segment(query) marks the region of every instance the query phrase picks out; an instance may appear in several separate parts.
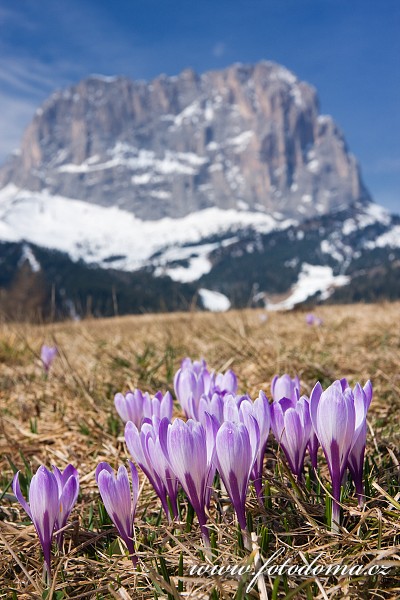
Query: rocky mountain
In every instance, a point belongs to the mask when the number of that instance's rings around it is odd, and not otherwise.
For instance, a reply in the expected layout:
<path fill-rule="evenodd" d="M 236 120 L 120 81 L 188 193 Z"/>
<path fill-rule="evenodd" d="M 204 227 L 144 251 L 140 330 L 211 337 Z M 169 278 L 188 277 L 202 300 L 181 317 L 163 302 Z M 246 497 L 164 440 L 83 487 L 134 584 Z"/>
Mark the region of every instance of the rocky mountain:
<path fill-rule="evenodd" d="M 400 296 L 399 286 L 395 283 L 400 261 L 400 220 L 373 203 L 363 183 L 356 160 L 349 152 L 342 134 L 330 116 L 320 115 L 316 91 L 283 67 L 268 61 L 252 65 L 234 65 L 224 70 L 199 75 L 188 69 L 176 77 L 161 76 L 149 83 L 121 78 L 91 77 L 70 88 L 54 93 L 37 111 L 22 140 L 21 147 L 0 169 L 0 309 L 23 312 L 25 303 L 40 318 L 181 309 L 193 306 L 221 310 L 229 306 L 266 305 L 271 309 L 288 308 L 307 301 L 371 299 Z"/>
<path fill-rule="evenodd" d="M 22 141 L 21 149 L 0 172 L 0 187 L 12 183 L 21 188 L 81 200 L 106 207 L 113 206 L 133 213 L 142 220 L 156 220 L 164 217 L 179 218 L 207 208 L 243 209 L 299 219 L 338 210 L 358 200 L 368 200 L 369 196 L 361 180 L 356 160 L 348 151 L 342 134 L 330 116 L 320 115 L 315 88 L 297 79 L 288 69 L 270 62 L 262 62 L 255 65 L 236 64 L 224 70 L 198 75 L 190 69 L 175 77 L 161 76 L 149 83 L 121 78 L 91 77 L 70 88 L 56 92 L 39 108 Z"/>

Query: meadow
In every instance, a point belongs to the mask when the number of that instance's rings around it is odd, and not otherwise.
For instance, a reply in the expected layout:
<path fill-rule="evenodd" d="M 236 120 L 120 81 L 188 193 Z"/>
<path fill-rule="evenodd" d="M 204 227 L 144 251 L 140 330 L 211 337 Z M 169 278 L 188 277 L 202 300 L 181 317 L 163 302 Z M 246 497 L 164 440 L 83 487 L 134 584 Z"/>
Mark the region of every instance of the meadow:
<path fill-rule="evenodd" d="M 400 597 L 400 303 L 368 305 L 324 306 L 316 311 L 323 321 L 322 326 L 308 326 L 303 311 L 267 314 L 260 310 L 247 310 L 216 314 L 196 312 L 138 316 L 37 326 L 3 322 L 0 331 L 0 598 L 108 599 L 193 598 L 229 599 L 262 598 L 394 599 Z M 205 358 L 210 369 L 236 371 L 240 391 L 256 398 L 261 389 L 269 396 L 273 375 L 287 373 L 300 376 L 302 393 L 308 394 L 318 380 L 324 388 L 345 376 L 352 385 L 372 380 L 374 394 L 369 412 L 365 472 L 366 504 L 360 510 L 350 479 L 344 486 L 342 496 L 342 522 L 338 534 L 330 530 L 328 515 L 330 499 L 326 462 L 320 450 L 318 472 L 314 473 L 307 456 L 304 482 L 296 481 L 271 433 L 264 462 L 265 501 L 261 507 L 251 486 L 246 500 L 248 527 L 253 533 L 253 547 L 246 548 L 232 506 L 219 482 L 221 493 L 212 495 L 209 522 L 212 555 L 210 559 L 202 546 L 198 523 L 182 491 L 179 496 L 180 518 L 168 525 L 159 501 L 143 473 L 139 469 L 140 489 L 135 521 L 136 550 L 139 561 L 135 569 L 102 504 L 95 478 L 96 464 L 107 460 L 115 469 L 129 458 L 123 435 L 124 427 L 113 404 L 114 393 L 136 388 L 155 394 L 159 390 L 173 392 L 173 376 L 184 357 Z M 40 464 L 64 468 L 70 462 L 80 471 L 80 495 L 67 524 L 62 551 L 54 549 L 52 560 L 53 580 L 49 587 L 43 580 L 43 559 L 38 539 L 32 523 L 12 495 L 11 482 L 16 469 L 21 471 L 21 487 L 25 495 L 30 479 Z M 278 550 L 283 552 L 278 561 L 306 564 L 317 558 L 318 565 L 386 565 L 386 574 L 316 577 L 266 574 L 264 591 L 257 581 L 249 590 L 252 574 Z M 192 565 L 205 564 L 251 566 L 245 576 L 190 574 Z M 59 352 L 46 378 L 39 357 L 42 343 L 56 345 Z M 183 416 L 177 403 L 173 415 Z"/>

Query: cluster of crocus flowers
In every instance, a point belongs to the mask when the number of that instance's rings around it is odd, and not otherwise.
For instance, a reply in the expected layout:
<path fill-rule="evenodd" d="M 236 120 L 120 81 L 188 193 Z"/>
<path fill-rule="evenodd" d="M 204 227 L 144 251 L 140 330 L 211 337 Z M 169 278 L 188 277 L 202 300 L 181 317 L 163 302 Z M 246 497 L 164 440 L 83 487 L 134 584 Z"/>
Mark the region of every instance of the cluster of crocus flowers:
<path fill-rule="evenodd" d="M 159 391 L 152 398 L 148 392 L 143 393 L 141 390 L 137 389 L 132 392 L 129 392 L 124 395 L 121 393 L 117 393 L 114 398 L 115 407 L 124 424 L 131 420 L 139 429 L 145 420 L 151 420 L 153 416 L 161 419 L 165 417 L 171 420 L 173 407 L 173 400 L 171 395 L 168 391 L 164 395 Z"/>
<path fill-rule="evenodd" d="M 214 475 L 217 470 L 231 500 L 241 528 L 246 530 L 245 502 L 248 485 L 252 481 L 258 498 L 262 503 L 264 460 L 270 428 L 287 461 L 289 468 L 300 482 L 303 476 L 305 457 L 308 450 L 313 468 L 317 467 L 319 446 L 323 449 L 332 479 L 333 511 L 333 522 L 337 524 L 339 520 L 338 506 L 341 483 L 347 468 L 351 474 L 361 503 L 363 496 L 363 469 L 366 433 L 366 413 L 372 397 L 372 388 L 369 381 L 363 390 L 359 384 L 351 391 L 346 380 L 337 381 L 326 391 L 318 420 L 315 412 L 323 389 L 317 383 L 310 398 L 300 395 L 300 381 L 298 377 L 291 378 L 288 374 L 274 377 L 271 384 L 272 404 L 262 390 L 254 403 L 248 395 L 237 395 L 238 384 L 236 374 L 230 370 L 225 373 L 210 373 L 205 360 L 195 361 L 185 358 L 174 378 L 175 392 L 188 421 L 177 419 L 171 424 L 172 411 L 160 419 L 159 415 L 142 419 L 141 427 L 134 420 L 128 421 L 125 431 L 126 443 L 133 458 L 147 476 L 158 496 L 169 520 L 177 516 L 177 490 L 180 483 L 197 514 L 204 540 L 209 540 L 206 525 Z M 355 415 L 354 424 L 350 413 L 346 416 L 336 408 L 334 391 L 340 388 L 343 398 L 349 398 Z M 333 422 L 330 443 L 324 428 L 324 415 L 329 422 Z M 338 463 L 334 450 L 336 442 L 340 449 Z M 158 399 L 164 398 L 159 391 Z"/>
<path fill-rule="evenodd" d="M 271 387 L 274 400 L 271 406 L 271 424 L 273 432 L 287 459 L 290 469 L 300 479 L 302 475 L 305 455 L 308 447 L 312 466 L 317 467 L 318 448 L 321 446 L 326 459 L 332 483 L 332 529 L 336 531 L 340 520 L 340 493 L 345 474 L 349 470 L 353 480 L 360 506 L 362 506 L 364 497 L 363 476 L 367 426 L 366 422 L 367 412 L 372 399 L 372 386 L 369 380 L 363 388 L 358 382 L 352 391 L 346 379 L 336 381 L 324 391 L 319 381 L 314 387 L 309 398 L 305 396 L 300 396 L 300 381 L 296 378 L 292 380 L 287 374 L 281 377 L 275 377 Z"/>
<path fill-rule="evenodd" d="M 14 477 L 12 487 L 16 497 L 34 524 L 37 533 L 42 547 L 46 567 L 49 579 L 51 578 L 51 548 L 54 532 L 57 532 L 57 543 L 61 548 L 63 539 L 63 530 L 78 496 L 79 488 L 79 478 L 77 470 L 71 465 L 67 466 L 62 473 L 56 466 L 50 471 L 42 464 L 33 476 L 30 483 L 28 498 L 29 502 L 26 501 L 21 492 L 18 471 Z"/>
<path fill-rule="evenodd" d="M 187 418 L 198 420 L 200 415 L 207 411 L 208 405 L 212 402 L 217 403 L 227 394 L 236 394 L 238 386 L 237 377 L 233 371 L 229 370 L 225 373 L 210 373 L 204 360 L 192 362 L 189 358 L 185 358 L 181 363 L 181 367 L 174 376 L 174 385 L 176 396 Z"/>
<path fill-rule="evenodd" d="M 225 373 L 211 373 L 204 362 L 185 359 L 174 378 L 176 395 L 187 418 L 172 420 L 173 402 L 171 394 L 159 392 L 152 396 L 139 390 L 115 395 L 115 407 L 125 424 L 125 442 L 130 455 L 152 485 L 169 522 L 179 518 L 178 489 L 182 488 L 195 512 L 206 548 L 210 545 L 208 518 L 216 472 L 231 502 L 239 525 L 247 541 L 246 500 L 249 486 L 252 481 L 258 499 L 262 504 L 264 463 L 270 428 L 285 457 L 288 465 L 298 482 L 302 481 L 305 458 L 308 449 L 313 468 L 317 467 L 319 446 L 324 453 L 332 483 L 332 529 L 337 530 L 340 523 L 340 494 L 345 475 L 349 471 L 354 483 L 360 506 L 364 502 L 363 473 L 367 429 L 366 416 L 372 397 L 372 387 L 369 380 L 363 388 L 359 383 L 352 390 L 346 379 L 336 381 L 324 391 L 319 382 L 315 385 L 309 397 L 300 394 L 300 379 L 286 374 L 274 377 L 271 384 L 271 404 L 262 390 L 254 401 L 247 395 L 237 395 L 238 384 L 236 375 L 230 370 Z M 21 493 L 18 473 L 14 476 L 13 487 L 15 495 L 33 522 L 42 546 L 47 571 L 50 577 L 51 543 L 56 532 L 58 545 L 62 547 L 64 527 L 78 496 L 79 478 L 76 469 L 69 464 L 62 473 L 56 466 L 50 471 L 41 465 L 31 480 L 28 503 Z M 104 506 L 126 546 L 135 566 L 137 562 L 134 539 L 134 521 L 139 492 L 139 478 L 135 465 L 129 460 L 129 469 L 121 465 L 116 474 L 108 463 L 102 462 L 97 466 L 95 476 Z"/>
<path fill-rule="evenodd" d="M 238 384 L 236 374 L 230 370 L 225 373 L 210 373 L 204 360 L 194 361 L 184 359 L 174 379 L 174 385 L 177 397 L 188 420 L 177 419 L 171 423 L 171 417 L 144 419 L 140 428 L 133 420 L 127 422 L 125 429 L 125 439 L 130 454 L 145 474 L 154 488 L 169 519 L 178 515 L 176 500 L 178 484 L 183 488 L 197 516 L 205 545 L 209 544 L 207 520 L 214 477 L 217 469 L 234 508 L 240 527 L 246 530 L 245 503 L 249 480 L 253 481 L 258 495 L 261 501 L 263 460 L 270 428 L 270 405 L 263 391 L 254 403 L 249 396 L 236 395 Z"/>

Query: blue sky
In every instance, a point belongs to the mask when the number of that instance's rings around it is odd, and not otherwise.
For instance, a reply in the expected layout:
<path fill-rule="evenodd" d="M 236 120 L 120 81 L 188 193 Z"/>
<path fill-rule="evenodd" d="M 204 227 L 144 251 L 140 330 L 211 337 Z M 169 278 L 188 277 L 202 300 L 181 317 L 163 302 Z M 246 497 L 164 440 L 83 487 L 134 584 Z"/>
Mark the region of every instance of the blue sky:
<path fill-rule="evenodd" d="M 0 8 L 0 161 L 18 145 L 24 128 L 29 122 L 36 108 L 54 89 L 74 83 L 92 73 L 111 75 L 120 74 L 140 79 L 152 79 L 162 72 L 173 75 L 190 66 L 199 72 L 222 68 L 234 62 L 252 63 L 265 58 L 281 63 L 317 88 L 323 113 L 331 113 L 345 134 L 349 147 L 359 160 L 365 182 L 375 200 L 400 213 L 400 0 L 59 0 L 1 0 Z"/>

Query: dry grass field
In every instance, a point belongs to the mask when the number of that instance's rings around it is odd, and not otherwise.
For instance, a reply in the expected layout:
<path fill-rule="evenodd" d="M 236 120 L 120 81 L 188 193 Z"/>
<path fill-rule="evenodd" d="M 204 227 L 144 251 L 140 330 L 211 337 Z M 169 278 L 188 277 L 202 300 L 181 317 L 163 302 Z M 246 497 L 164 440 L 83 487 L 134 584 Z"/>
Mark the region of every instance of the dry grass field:
<path fill-rule="evenodd" d="M 271 434 L 265 461 L 265 477 L 269 494 L 261 508 L 250 485 L 247 506 L 257 538 L 253 553 L 245 549 L 228 499 L 212 499 L 210 524 L 214 561 L 218 564 L 253 564 L 258 551 L 264 561 L 277 549 L 284 548 L 284 557 L 297 563 L 320 556 L 318 564 L 344 563 L 348 565 L 384 563 L 391 566 L 388 575 L 317 578 L 280 576 L 264 578 L 269 598 L 390 599 L 400 598 L 400 422 L 400 304 L 324 306 L 317 311 L 324 321 L 320 328 L 306 325 L 304 312 L 272 314 L 264 321 L 262 311 L 150 315 L 39 326 L 5 323 L 0 326 L 0 598 L 108 599 L 193 598 L 230 599 L 259 598 L 260 592 L 257 584 L 246 592 L 250 577 L 191 577 L 190 566 L 205 561 L 196 516 L 191 525 L 184 494 L 180 497 L 182 520 L 168 525 L 153 490 L 140 471 L 141 488 L 135 523 L 139 564 L 135 571 L 103 509 L 94 476 L 95 467 L 102 459 L 117 467 L 129 458 L 123 437 L 123 427 L 113 406 L 114 393 L 136 387 L 154 393 L 159 389 L 173 391 L 173 376 L 183 357 L 205 358 L 210 368 L 223 371 L 231 367 L 238 375 L 240 392 L 256 397 L 261 388 L 270 396 L 270 381 L 275 374 L 299 374 L 303 393 L 308 394 L 317 380 L 325 387 L 338 378 L 347 377 L 351 384 L 372 379 L 375 394 L 369 411 L 366 471 L 366 505 L 359 511 L 351 482 L 344 488 L 342 529 L 338 535 L 331 533 L 325 519 L 326 462 L 320 452 L 319 484 L 307 461 L 305 483 L 297 485 L 286 468 L 286 463 Z M 13 496 L 10 486 L 14 469 L 20 469 L 27 482 L 40 464 L 63 468 L 70 462 L 80 470 L 81 495 L 70 517 L 62 552 L 54 550 L 52 564 L 54 577 L 50 590 L 43 581 L 43 557 L 33 525 Z M 46 380 L 39 359 L 41 344 L 56 344 L 60 352 Z"/>

